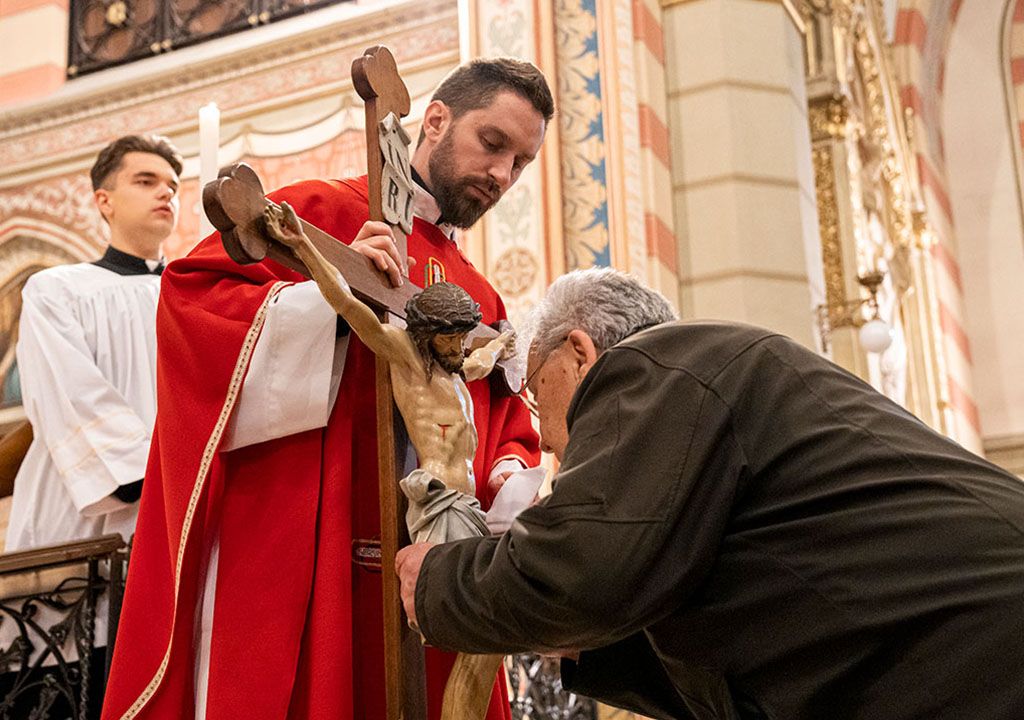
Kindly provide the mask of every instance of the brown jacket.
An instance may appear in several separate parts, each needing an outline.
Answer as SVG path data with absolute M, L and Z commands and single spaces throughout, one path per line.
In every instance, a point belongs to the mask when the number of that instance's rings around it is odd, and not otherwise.
M 426 556 L 417 589 L 417 617 L 428 642 L 444 648 L 483 653 L 566 647 L 585 648 L 578 665 L 563 663 L 572 689 L 657 717 L 903 720 L 1019 720 L 1024 717 L 1024 483 L 945 438 L 850 374 L 784 337 L 747 325 L 684 322 L 662 325 L 640 333 L 605 353 L 580 385 L 569 410 L 570 441 L 551 497 L 522 514 L 512 529 L 501 537 L 471 540 L 435 548 Z

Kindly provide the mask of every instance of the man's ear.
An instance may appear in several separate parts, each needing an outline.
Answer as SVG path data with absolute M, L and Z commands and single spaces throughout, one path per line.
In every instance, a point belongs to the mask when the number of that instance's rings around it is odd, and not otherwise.
M 432 100 L 425 108 L 422 128 L 426 139 L 433 143 L 437 143 L 447 130 L 451 122 L 451 112 L 449 107 L 443 102 L 439 100 Z
M 109 223 L 112 210 L 112 205 L 109 193 L 105 188 L 100 188 L 94 191 L 94 201 L 103 218 Z
M 577 329 L 570 331 L 565 342 L 579 370 L 580 379 L 586 374 L 596 361 L 599 354 L 591 337 L 584 330 Z

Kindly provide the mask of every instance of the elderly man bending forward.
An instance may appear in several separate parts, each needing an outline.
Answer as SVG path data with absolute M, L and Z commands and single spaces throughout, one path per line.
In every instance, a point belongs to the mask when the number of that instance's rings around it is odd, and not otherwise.
M 551 496 L 523 513 L 507 534 L 437 546 L 415 545 L 401 552 L 397 563 L 407 610 L 432 646 L 469 652 L 554 651 L 562 655 L 563 682 L 569 689 L 657 718 L 1020 720 L 1024 713 L 1024 483 L 932 430 L 854 376 L 776 332 L 725 322 L 674 322 L 666 301 L 615 270 L 574 272 L 556 281 L 539 309 L 527 374 L 541 422 L 542 446 L 562 460 Z

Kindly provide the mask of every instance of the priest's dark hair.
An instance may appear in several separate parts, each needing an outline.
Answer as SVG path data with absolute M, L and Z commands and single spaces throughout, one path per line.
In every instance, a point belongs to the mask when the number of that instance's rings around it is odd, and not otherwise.
M 573 329 L 583 330 L 591 337 L 598 352 L 602 352 L 634 333 L 652 326 L 677 319 L 676 313 L 665 297 L 641 284 L 635 277 L 611 268 L 593 268 L 573 271 L 556 279 L 530 316 L 524 336 L 529 338 L 530 351 L 543 358 L 564 341 Z
M 101 150 L 90 172 L 93 190 L 99 190 L 120 169 L 125 155 L 130 152 L 140 152 L 153 154 L 165 159 L 177 175 L 182 173 L 182 157 L 174 145 L 165 137 L 157 135 L 127 135 L 117 139 Z
M 500 92 L 514 92 L 529 102 L 543 117 L 547 124 L 554 116 L 554 103 L 552 94 L 546 79 L 539 69 L 530 62 L 508 57 L 474 59 L 457 67 L 449 73 L 436 89 L 431 99 L 443 102 L 450 109 L 453 120 L 470 111 L 488 107 Z M 425 135 L 421 129 L 419 143 Z
M 467 333 L 474 329 L 482 318 L 479 306 L 463 288 L 451 282 L 439 282 L 429 286 L 409 299 L 405 308 L 407 329 L 424 362 L 428 381 L 432 376 L 432 371 L 435 361 L 430 342 L 433 336 L 442 334 Z

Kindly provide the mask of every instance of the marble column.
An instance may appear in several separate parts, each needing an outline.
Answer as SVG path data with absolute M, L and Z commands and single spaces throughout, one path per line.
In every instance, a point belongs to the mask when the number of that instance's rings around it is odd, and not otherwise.
M 811 308 L 820 301 L 822 284 L 820 244 L 807 110 L 802 19 L 788 2 L 756 0 L 662 0 L 665 41 L 675 229 L 678 242 L 682 310 L 685 317 L 716 318 L 747 322 L 776 329 L 811 347 L 817 346 Z

